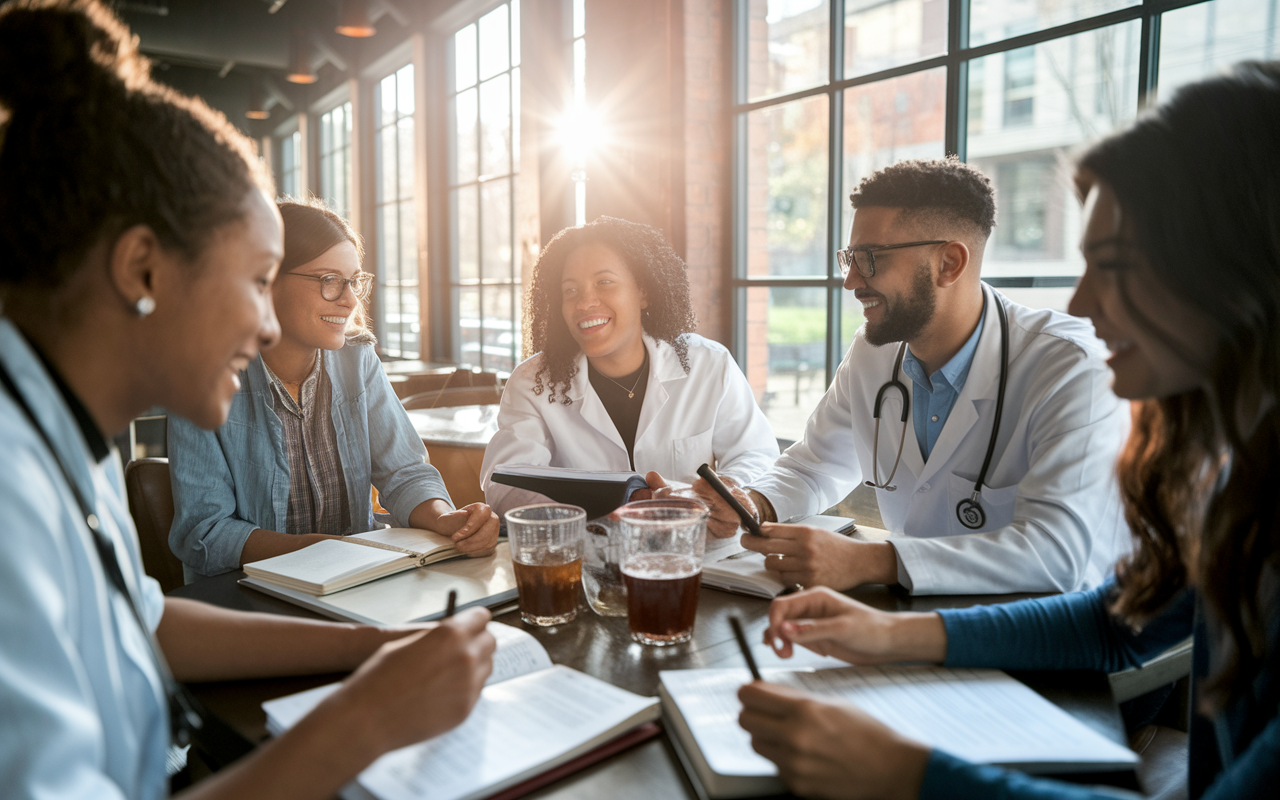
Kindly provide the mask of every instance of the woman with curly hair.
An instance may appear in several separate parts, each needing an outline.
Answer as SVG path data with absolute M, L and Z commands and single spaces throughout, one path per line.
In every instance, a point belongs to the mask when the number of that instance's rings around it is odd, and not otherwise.
M 1280 62 L 1242 64 L 1229 74 L 1187 86 L 1128 128 L 1094 146 L 1080 159 L 1076 179 L 1085 218 L 1081 247 L 1087 265 L 1068 310 L 1091 320 L 1111 351 L 1114 393 L 1134 401 L 1134 425 L 1117 467 L 1135 549 L 1106 584 L 1092 590 L 1001 605 L 927 613 L 881 613 L 824 588 L 774 600 L 765 637 L 786 658 L 796 644 L 859 664 L 930 661 L 971 668 L 1116 671 L 1137 666 L 1193 635 L 1192 710 L 1186 758 L 1186 797 L 1216 800 L 1275 797 L 1280 781 L 1280 499 L 1280 256 Z M 898 734 L 852 706 L 827 702 L 777 685 L 755 682 L 741 688 L 741 724 L 752 736 L 752 748 L 774 762 L 792 791 L 810 798 L 992 798 L 1050 800 L 1100 800 L 1115 794 L 971 763 Z
M 168 440 L 175 512 L 169 545 L 192 574 L 211 577 L 246 564 L 296 550 L 322 540 L 374 529 L 370 486 L 375 485 L 395 524 L 449 535 L 462 553 L 476 558 L 493 554 L 498 537 L 498 519 L 485 503 L 475 503 L 455 511 L 442 479 L 390 385 L 372 346 L 375 340 L 366 327 L 365 301 L 373 276 L 362 271 L 363 245 L 346 221 L 319 202 L 278 202 L 284 233 L 284 254 L 271 297 L 281 330 L 280 341 L 248 365 L 227 424 L 210 432 L 179 416 L 169 415 Z
M 516 367 L 506 386 L 499 416 L 499 430 L 486 449 L 481 480 L 489 504 L 499 512 L 531 502 L 546 502 L 544 496 L 491 482 L 490 475 L 499 466 L 551 466 L 591 470 L 655 472 L 691 483 L 703 462 L 736 479 L 760 473 L 779 456 L 776 440 L 742 373 L 724 346 L 692 333 L 696 321 L 692 310 L 685 264 L 654 227 L 602 216 L 586 226 L 561 230 L 546 247 L 535 266 L 525 314 L 535 355 Z

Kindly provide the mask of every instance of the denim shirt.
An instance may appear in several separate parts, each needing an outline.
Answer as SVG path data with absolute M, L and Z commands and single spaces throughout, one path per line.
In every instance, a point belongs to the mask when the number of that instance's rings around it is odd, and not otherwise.
M 238 569 L 245 540 L 254 529 L 285 531 L 290 483 L 290 472 L 281 421 L 273 409 L 272 388 L 260 355 L 241 376 L 242 387 L 233 398 L 228 422 L 216 431 L 205 431 L 177 416 L 169 415 L 168 442 L 175 514 L 170 533 L 170 547 L 193 573 L 207 576 Z M 439 472 L 430 464 L 423 444 L 393 390 L 371 346 L 350 344 L 337 351 L 323 351 L 323 362 L 332 386 L 332 416 L 351 514 L 351 531 L 360 532 L 375 528 L 369 486 L 376 486 L 394 524 L 407 527 L 410 513 L 422 502 L 438 498 L 453 506 Z

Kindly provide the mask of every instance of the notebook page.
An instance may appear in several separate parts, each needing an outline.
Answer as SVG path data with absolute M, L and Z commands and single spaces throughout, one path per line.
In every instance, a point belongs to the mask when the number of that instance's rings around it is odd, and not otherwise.
M 416 552 L 428 553 L 440 548 L 451 548 L 455 545 L 449 536 L 421 529 L 409 528 L 389 528 L 355 534 L 351 538 L 369 540 Z
M 453 731 L 429 741 L 384 755 L 362 774 L 357 782 L 381 800 L 407 800 L 431 796 L 432 800 L 458 800 L 492 794 L 492 787 L 532 770 L 571 749 L 587 743 L 656 702 L 651 698 L 643 698 L 565 667 L 556 667 L 487 687 L 468 719 Z
M 299 550 L 245 565 L 245 573 L 275 575 L 322 585 L 329 584 L 371 568 L 406 558 L 402 553 L 368 547 L 354 546 L 338 540 L 323 540 Z
M 1016 680 L 997 670 L 953 670 L 937 667 L 850 667 L 804 672 L 765 670 L 765 680 L 849 702 L 904 735 L 976 763 L 1044 765 L 1086 763 L 1133 764 L 1138 760 L 1132 752 L 1098 734 Z M 750 678 L 745 669 L 663 671 L 662 682 L 679 706 L 710 768 L 721 775 L 776 775 L 774 765 L 750 749 L 750 737 L 736 722 L 741 709 L 735 693 Z
M 546 650 L 533 636 L 522 630 L 506 624 L 491 622 L 486 628 L 496 638 L 497 646 L 493 659 L 493 671 L 485 685 L 498 683 L 520 675 L 535 672 L 552 666 L 551 660 Z
M 388 753 L 362 772 L 357 781 L 361 787 L 383 800 L 406 800 L 429 797 L 433 800 L 460 800 L 491 795 L 498 785 L 529 772 L 567 752 L 592 742 L 634 717 L 656 718 L 656 700 L 636 695 L 565 667 L 556 666 L 486 687 L 467 720 L 453 730 L 431 740 Z M 264 703 L 270 729 L 274 734 L 293 725 L 340 685 L 333 684 Z

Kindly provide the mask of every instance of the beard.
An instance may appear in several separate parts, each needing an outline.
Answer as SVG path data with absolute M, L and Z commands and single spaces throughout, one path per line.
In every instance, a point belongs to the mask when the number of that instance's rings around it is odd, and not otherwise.
M 883 298 L 885 312 L 881 321 L 874 324 L 868 320 L 865 327 L 865 337 L 868 343 L 875 346 L 896 342 L 909 341 L 917 336 L 933 319 L 936 309 L 936 290 L 933 284 L 931 266 L 926 262 L 917 267 L 912 279 L 910 294 L 892 301 L 887 296 Z

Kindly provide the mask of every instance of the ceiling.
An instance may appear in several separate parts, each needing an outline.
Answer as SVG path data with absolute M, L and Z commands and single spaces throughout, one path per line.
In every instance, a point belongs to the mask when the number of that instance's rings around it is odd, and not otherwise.
M 264 136 L 291 114 L 304 108 L 376 57 L 402 42 L 410 30 L 451 4 L 437 0 L 370 0 L 368 7 L 378 33 L 362 40 L 336 34 L 340 0 L 107 0 L 139 38 L 141 51 L 154 60 L 153 77 L 187 94 L 199 96 L 252 136 Z M 307 86 L 292 84 L 285 79 L 289 65 L 291 38 L 302 38 L 318 82 Z M 248 120 L 244 114 L 258 93 L 265 94 L 271 115 L 268 120 Z

